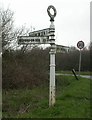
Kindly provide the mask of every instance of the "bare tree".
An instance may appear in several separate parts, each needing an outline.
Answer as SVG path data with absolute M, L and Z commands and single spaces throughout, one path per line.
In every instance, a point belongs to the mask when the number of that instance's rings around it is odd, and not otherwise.
M 15 28 L 13 36 L 14 36 L 14 38 L 12 42 L 13 44 L 12 48 L 14 49 L 21 48 L 21 51 L 24 51 L 22 52 L 26 51 L 26 50 L 28 46 L 28 44 L 24 45 L 19 45 L 18 42 L 17 37 L 20 36 L 26 36 L 27 35 L 28 37 L 30 29 L 28 28 L 25 27 L 27 26 L 22 26 L 19 28 Z
M 13 18 L 14 16 L 14 12 L 13 12 L 9 9 L 3 10 L 1 7 L 0 12 L 0 43 L 2 43 L 2 48 L 3 54 L 5 50 L 16 49 L 21 46 L 19 45 L 18 44 L 17 37 L 21 35 L 27 35 L 28 34 L 30 29 L 26 28 L 26 26 L 22 26 L 21 28 L 15 28 L 14 26 L 14 22 Z M 27 44 L 26 46 L 22 46 L 22 47 L 24 51 L 27 47 Z
M 10 42 L 12 41 L 13 35 L 12 33 L 13 29 L 13 17 L 14 13 L 9 9 L 6 10 L 0 9 L 0 17 L 1 15 L 0 23 L 1 27 L 0 25 L 1 30 L 2 44 L 2 48 L 3 52 L 4 50 L 9 48 Z

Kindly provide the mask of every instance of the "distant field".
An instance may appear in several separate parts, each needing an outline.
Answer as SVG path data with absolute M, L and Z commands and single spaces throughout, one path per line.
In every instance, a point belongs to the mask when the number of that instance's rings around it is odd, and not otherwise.
M 80 78 L 80 80 L 76 80 L 75 77 L 71 76 L 57 76 L 56 79 L 56 103 L 54 107 L 49 108 L 48 103 L 49 90 L 48 86 L 43 86 L 37 87 L 31 90 L 26 89 L 16 90 L 9 90 L 7 91 L 3 90 L 3 118 L 90 118 L 90 80 L 88 79 Z

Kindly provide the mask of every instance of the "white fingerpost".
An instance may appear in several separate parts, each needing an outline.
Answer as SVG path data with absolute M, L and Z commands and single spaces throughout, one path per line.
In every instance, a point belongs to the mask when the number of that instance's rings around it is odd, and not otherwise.
M 55 43 L 55 38 L 54 40 L 55 34 L 54 36 L 55 29 L 54 22 L 54 18 L 56 15 L 56 11 L 55 7 L 51 5 L 52 6 L 49 6 L 47 10 L 48 14 L 50 17 L 51 24 L 50 27 L 49 39 L 51 43 L 50 56 L 50 77 L 49 92 L 49 107 L 54 106 L 55 102 L 55 56 L 56 52 Z M 53 16 L 50 12 L 50 9 L 53 9 L 54 13 L 54 14 Z
M 55 29 L 54 24 L 55 23 L 51 22 L 50 29 L 50 36 L 49 37 L 51 38 L 49 38 L 51 42 L 50 56 L 50 84 L 49 88 L 50 86 L 49 91 L 49 107 L 54 105 L 55 103 L 55 55 L 56 51 L 55 46 L 55 39 L 54 38 L 55 34 L 54 36 Z
M 53 106 L 55 103 L 55 55 L 56 51 L 55 53 L 55 48 L 51 48 L 50 53 L 50 84 L 49 88 L 50 86 L 49 91 L 49 106 Z M 54 47 L 53 44 L 52 47 Z
M 18 44 L 50 44 L 51 46 L 50 53 L 49 51 L 50 55 L 50 83 L 49 88 L 50 86 L 49 91 L 49 106 L 53 106 L 55 103 L 55 60 L 56 48 L 54 36 L 55 36 L 54 33 L 55 33 L 54 18 L 56 15 L 56 10 L 54 6 L 50 5 L 47 10 L 48 14 L 49 15 L 51 24 L 50 23 L 50 28 L 45 29 L 38 31 L 31 32 L 30 31 L 29 36 L 18 36 Z M 51 14 L 50 12 L 50 9 L 53 9 L 54 13 L 55 14 Z

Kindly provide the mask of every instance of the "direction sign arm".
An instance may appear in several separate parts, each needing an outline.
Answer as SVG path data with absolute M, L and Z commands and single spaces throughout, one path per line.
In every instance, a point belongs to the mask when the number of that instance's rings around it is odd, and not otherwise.
M 70 47 L 66 46 L 58 45 L 56 43 L 56 51 L 62 53 L 68 52 Z

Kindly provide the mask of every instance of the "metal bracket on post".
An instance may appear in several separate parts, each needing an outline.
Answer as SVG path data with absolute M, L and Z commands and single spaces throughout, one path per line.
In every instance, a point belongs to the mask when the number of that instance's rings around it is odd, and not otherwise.
M 54 18 L 56 15 L 56 10 L 54 6 L 50 5 L 47 10 L 48 14 L 50 18 L 51 25 L 50 26 L 50 32 L 49 39 L 51 42 L 50 58 L 50 84 L 49 88 L 50 86 L 49 91 L 49 107 L 53 106 L 55 103 L 55 56 L 56 52 L 55 43 L 54 35 L 55 36 L 54 34 L 55 30 L 54 22 Z M 54 14 L 53 16 L 50 12 L 50 9 L 53 9 L 54 13 Z

